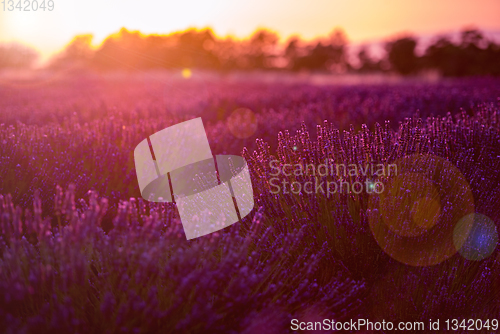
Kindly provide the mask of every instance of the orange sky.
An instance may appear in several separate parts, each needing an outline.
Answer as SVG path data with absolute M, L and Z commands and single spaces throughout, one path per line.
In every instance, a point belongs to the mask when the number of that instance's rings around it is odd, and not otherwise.
M 276 31 L 284 38 L 296 33 L 306 39 L 329 34 L 335 26 L 343 26 L 351 42 L 357 42 L 386 37 L 401 32 L 410 32 L 421 34 L 455 31 L 466 26 L 474 26 L 484 29 L 500 31 L 500 0 L 281 0 L 175 0 L 53 0 L 55 5 L 54 11 L 20 12 L 16 9 L 14 12 L 4 11 L 0 6 L 0 42 L 18 41 L 36 48 L 46 57 L 59 50 L 77 34 L 92 33 L 98 43 L 109 34 L 117 31 L 122 27 L 147 33 L 166 33 L 191 27 L 212 27 L 217 34 L 223 36 L 229 34 L 239 37 L 247 36 L 258 27 L 266 27 Z

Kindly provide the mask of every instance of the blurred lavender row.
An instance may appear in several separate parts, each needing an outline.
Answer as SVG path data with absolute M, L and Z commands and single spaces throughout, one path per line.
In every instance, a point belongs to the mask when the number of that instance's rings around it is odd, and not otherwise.
M 413 154 L 439 156 L 457 167 L 470 184 L 475 210 L 500 224 L 500 137 L 499 82 L 489 78 L 457 82 L 338 86 L 212 80 L 208 78 L 189 81 L 140 76 L 130 80 L 110 76 L 69 79 L 38 87 L 8 86 L 1 90 L 2 125 L 0 131 L 0 238 L 0 324 L 6 333 L 36 332 L 87 333 L 290 333 L 290 320 L 319 321 L 325 317 L 339 321 L 363 317 L 375 321 L 423 321 L 452 318 L 492 319 L 499 316 L 499 289 L 500 259 L 497 249 L 483 261 L 470 261 L 458 254 L 439 264 L 427 267 L 410 267 L 391 258 L 377 243 L 369 226 L 370 194 L 337 194 L 330 199 L 321 194 L 273 194 L 269 187 L 270 160 L 280 164 L 335 162 L 363 164 L 371 161 L 389 163 Z M 247 160 L 252 178 L 256 207 L 243 221 L 208 236 L 187 242 L 174 204 L 147 203 L 139 197 L 132 150 L 145 136 L 194 116 L 202 116 L 214 154 L 241 154 Z M 256 130 L 238 136 L 230 123 L 232 112 L 239 107 L 251 111 L 246 126 Z M 299 177 L 292 180 L 303 183 L 308 179 Z

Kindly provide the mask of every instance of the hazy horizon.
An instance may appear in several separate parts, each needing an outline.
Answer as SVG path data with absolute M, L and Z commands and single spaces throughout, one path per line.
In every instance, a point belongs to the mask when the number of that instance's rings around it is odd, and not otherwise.
M 266 28 L 279 34 L 283 42 L 294 34 L 305 40 L 311 40 L 328 35 L 336 26 L 344 29 L 351 44 L 355 45 L 375 43 L 399 34 L 410 33 L 416 36 L 432 36 L 440 34 L 451 34 L 468 27 L 474 27 L 484 31 L 489 35 L 500 36 L 500 21 L 497 16 L 500 11 L 500 1 L 492 0 L 481 0 L 477 2 L 443 0 L 438 2 L 426 0 L 420 2 L 387 0 L 356 0 L 348 2 L 317 0 L 307 2 L 277 0 L 272 2 L 260 0 L 251 3 L 237 3 L 226 0 L 219 0 L 208 2 L 193 0 L 182 2 L 168 1 L 158 4 L 148 0 L 141 3 L 114 0 L 100 3 L 93 0 L 82 3 L 54 0 L 54 11 L 20 12 L 16 10 L 11 12 L 0 10 L 0 44 L 15 42 L 29 46 L 40 52 L 42 62 L 62 50 L 73 37 L 80 34 L 94 34 L 94 44 L 99 44 L 108 36 L 124 27 L 132 31 L 138 30 L 145 34 L 166 34 L 191 28 L 211 28 L 218 37 L 233 36 L 237 38 L 245 38 L 258 28 Z

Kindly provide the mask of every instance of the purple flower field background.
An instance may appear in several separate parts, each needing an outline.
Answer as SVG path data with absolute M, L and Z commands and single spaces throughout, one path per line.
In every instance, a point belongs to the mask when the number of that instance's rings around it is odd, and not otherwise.
M 470 185 L 474 209 L 500 226 L 500 80 L 480 78 L 426 82 L 407 80 L 396 83 L 341 85 L 270 81 L 230 77 L 196 76 L 188 80 L 171 74 L 147 73 L 141 74 L 74 75 L 37 81 L 0 81 L 0 237 L 0 328 L 6 333 L 289 333 L 293 317 L 306 321 L 365 319 L 373 321 L 425 321 L 432 319 L 496 319 L 500 317 L 500 256 L 497 249 L 483 261 L 470 261 L 457 254 L 437 265 L 420 267 L 406 265 L 393 259 L 378 245 L 368 224 L 375 211 L 370 209 L 370 194 L 340 194 L 328 199 L 322 194 L 272 194 L 269 185 L 270 161 L 277 159 L 282 164 L 333 162 L 363 164 L 372 161 L 389 163 L 413 154 L 440 156 L 458 168 Z M 249 164 L 256 206 L 249 216 L 224 230 L 187 242 L 175 205 L 146 202 L 140 197 L 133 157 L 134 147 L 147 136 L 169 126 L 201 115 L 213 153 L 242 155 Z M 230 131 L 227 120 L 237 107 L 253 111 L 255 132 L 241 138 Z M 417 198 L 418 194 L 401 194 L 401 203 Z M 452 197 L 442 211 L 453 210 L 457 205 Z

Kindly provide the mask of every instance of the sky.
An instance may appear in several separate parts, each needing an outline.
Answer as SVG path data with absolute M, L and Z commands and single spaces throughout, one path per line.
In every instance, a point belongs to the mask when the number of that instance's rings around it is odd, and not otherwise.
M 53 0 L 54 11 L 8 11 L 9 6 L 0 4 L 0 43 L 11 42 L 20 42 L 35 48 L 46 58 L 59 51 L 77 34 L 90 33 L 94 35 L 94 42 L 99 43 L 107 36 L 123 27 L 145 33 L 168 33 L 194 27 L 198 28 L 211 27 L 218 36 L 230 35 L 241 38 L 248 36 L 258 28 L 265 27 L 277 32 L 283 40 L 296 34 L 307 40 L 327 35 L 336 27 L 342 27 L 351 42 L 357 43 L 394 36 L 401 33 L 426 34 L 446 33 L 472 26 L 485 30 L 500 32 L 500 0 L 293 0 L 157 0 Z

